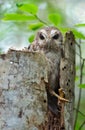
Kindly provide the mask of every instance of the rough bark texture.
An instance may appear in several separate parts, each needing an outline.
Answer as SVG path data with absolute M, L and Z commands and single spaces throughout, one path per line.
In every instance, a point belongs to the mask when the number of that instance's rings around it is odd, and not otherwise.
M 61 97 L 65 97 L 64 98 L 69 100 L 69 102 L 60 101 L 60 99 L 58 103 L 59 112 L 55 116 L 49 109 L 48 116 L 48 126 L 46 130 L 73 130 L 74 113 L 73 111 L 74 103 L 74 92 L 75 80 L 74 82 L 75 78 L 75 40 L 74 36 L 72 32 L 68 32 L 65 34 L 64 49 L 64 56 L 61 60 L 60 67 L 60 90 L 61 88 L 60 95 Z M 63 92 L 64 90 L 64 94 Z
M 47 118 L 47 105 L 46 100 L 47 102 L 47 97 L 45 88 L 45 84 L 44 81 L 48 82 L 47 81 L 48 65 L 48 64 L 44 55 L 40 53 L 33 53 L 22 51 L 15 51 L 11 50 L 5 56 L 5 54 L 0 56 L 0 130 L 44 130 L 45 125 Z
M 67 32 L 65 36 L 65 49 L 64 47 L 65 56 L 66 57 L 62 58 L 60 68 L 60 85 L 63 89 L 65 93 L 65 98 L 69 100 L 70 103 L 65 103 L 64 106 L 64 111 L 63 109 L 64 114 L 63 117 L 64 115 L 65 130 L 73 130 L 74 113 L 73 111 L 74 103 L 74 94 L 75 78 L 75 41 L 74 36 L 72 32 Z
M 48 83 L 48 71 L 50 71 L 50 65 L 45 55 L 39 52 L 35 52 L 21 51 L 11 50 L 6 54 L 1 55 L 0 58 L 0 130 L 73 130 L 73 116 L 74 96 L 74 81 L 75 71 L 74 73 L 75 67 L 75 41 L 72 32 L 67 32 L 65 38 L 65 57 L 61 59 L 60 70 L 60 85 L 63 89 L 65 93 L 65 98 L 69 100 L 70 102 L 71 103 L 67 103 L 59 102 L 59 112 L 57 116 L 53 114 L 50 110 L 48 112 L 47 107 L 47 96 L 45 86 L 46 88 L 46 83 Z

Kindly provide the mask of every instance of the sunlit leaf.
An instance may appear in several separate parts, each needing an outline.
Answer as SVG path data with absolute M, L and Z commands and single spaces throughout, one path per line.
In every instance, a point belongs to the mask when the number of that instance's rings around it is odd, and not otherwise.
M 85 39 L 85 35 L 78 31 L 74 29 L 72 30 L 76 38 L 83 39 Z
M 79 87 L 81 88 L 85 88 L 85 84 L 80 84 Z
M 32 43 L 34 39 L 34 35 L 31 35 L 28 40 L 31 44 Z
M 77 24 L 74 26 L 79 27 L 85 27 L 85 23 L 81 24 Z
M 29 27 L 29 29 L 34 30 L 36 30 L 43 26 L 43 23 L 39 23 L 41 22 L 34 24 L 30 24 Z
M 80 126 L 80 122 L 78 122 L 79 121 L 81 121 L 81 118 L 77 121 L 77 122 L 75 129 L 75 130 L 79 130 Z
M 38 7 L 33 4 L 25 4 L 20 7 L 19 8 L 20 10 L 25 11 L 29 13 L 36 14 L 38 10 Z
M 16 6 L 19 7 L 23 6 L 23 4 L 21 3 L 16 3 Z
M 23 21 L 33 20 L 37 19 L 33 16 L 31 15 L 27 16 L 29 15 L 19 14 L 6 14 L 3 19 L 4 20 L 17 20 L 15 21 L 19 20 L 17 21 Z
M 61 23 L 61 18 L 60 14 L 50 14 L 48 17 L 51 22 L 55 25 L 59 25 L 57 24 Z
M 65 33 L 71 29 L 69 28 L 63 28 L 61 27 L 59 28 L 62 33 Z

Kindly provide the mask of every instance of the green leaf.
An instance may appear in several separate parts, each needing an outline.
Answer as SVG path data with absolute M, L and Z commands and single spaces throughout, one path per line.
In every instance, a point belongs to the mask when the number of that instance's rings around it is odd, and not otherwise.
M 36 30 L 43 26 L 43 23 L 39 23 L 41 22 L 34 24 L 30 24 L 29 27 L 29 29 L 34 30 Z
M 85 35 L 84 35 L 80 32 L 75 29 L 72 30 L 76 38 L 83 39 L 85 39 Z
M 34 39 L 34 35 L 31 35 L 28 40 L 31 44 L 32 43 Z
M 65 28 L 60 27 L 59 28 L 62 33 L 66 33 L 68 31 L 72 29 L 68 28 L 63 27 Z
M 55 26 L 59 24 L 60 22 L 61 24 L 61 18 L 60 14 L 50 14 L 48 17 L 49 19 Z
M 25 4 L 20 7 L 19 8 L 20 10 L 25 11 L 27 12 L 35 15 L 37 13 L 38 9 L 38 7 L 33 4 Z
M 20 7 L 24 4 L 20 3 L 16 3 L 17 8 L 18 7 Z
M 80 84 L 79 87 L 81 88 L 85 88 L 85 84 Z
M 30 15 L 29 16 L 22 14 L 6 14 L 3 19 L 4 20 L 11 20 L 22 21 L 35 20 L 36 18 L 34 16 Z
M 77 24 L 74 26 L 79 27 L 85 27 L 85 23 L 81 24 Z

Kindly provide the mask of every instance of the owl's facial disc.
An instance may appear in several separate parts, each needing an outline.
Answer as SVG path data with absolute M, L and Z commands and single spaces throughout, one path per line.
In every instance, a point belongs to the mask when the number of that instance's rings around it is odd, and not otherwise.
M 51 30 L 51 35 L 52 39 L 57 40 L 59 38 L 59 34 L 58 31 L 54 30 Z
M 53 29 L 49 28 L 45 28 L 47 29 L 41 29 L 38 33 L 37 37 L 39 45 L 41 48 L 52 49 L 56 48 L 61 45 L 62 41 L 60 40 L 62 40 L 62 36 L 59 30 L 52 28 Z
M 55 40 L 57 40 L 59 38 L 59 34 L 55 34 L 55 35 L 51 37 Z
M 40 39 L 43 40 L 45 39 L 45 35 L 42 33 L 40 33 L 39 36 Z
M 46 37 L 47 35 L 46 31 L 43 29 L 41 29 L 39 35 L 40 40 L 44 40 L 48 37 Z

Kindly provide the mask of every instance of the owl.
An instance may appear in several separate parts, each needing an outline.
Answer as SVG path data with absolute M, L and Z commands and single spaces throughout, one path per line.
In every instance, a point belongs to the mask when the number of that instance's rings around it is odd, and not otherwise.
M 50 71 L 48 75 L 48 83 L 46 88 L 47 94 L 48 106 L 48 110 L 49 108 L 51 112 L 52 111 L 55 114 L 57 114 L 59 110 L 58 109 L 58 98 L 51 94 L 49 90 L 50 87 L 56 94 L 58 94 L 58 90 L 60 87 L 59 80 L 60 74 L 59 76 L 60 66 L 60 61 L 63 54 L 63 37 L 61 33 L 57 28 L 53 27 L 45 27 L 41 29 L 37 32 L 34 42 L 32 43 L 34 44 L 32 44 L 27 48 L 31 51 L 42 51 L 45 55 L 48 60 L 51 67 Z

